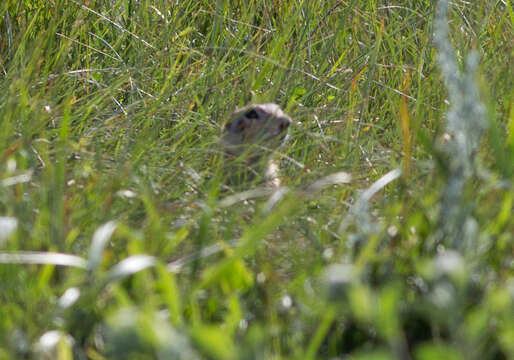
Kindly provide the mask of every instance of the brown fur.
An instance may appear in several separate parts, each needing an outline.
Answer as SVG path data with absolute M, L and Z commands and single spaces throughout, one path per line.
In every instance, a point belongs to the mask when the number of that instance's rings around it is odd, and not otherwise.
M 250 175 L 244 174 L 243 179 L 253 178 L 251 172 L 263 173 L 268 185 L 275 188 L 280 186 L 278 161 L 273 160 L 271 155 L 273 151 L 283 144 L 288 134 L 288 129 L 291 123 L 291 118 L 282 111 L 279 106 L 273 103 L 267 103 L 263 104 L 252 104 L 236 111 L 232 114 L 230 120 L 225 126 L 220 142 L 222 149 L 225 154 L 227 160 L 238 158 L 243 158 L 243 163 Z M 257 165 L 265 163 L 264 169 L 259 169 Z

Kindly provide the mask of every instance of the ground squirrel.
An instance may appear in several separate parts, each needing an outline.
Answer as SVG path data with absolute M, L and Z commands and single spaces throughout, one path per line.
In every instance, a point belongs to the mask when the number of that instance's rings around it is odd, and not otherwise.
M 273 103 L 253 104 L 237 110 L 231 115 L 230 120 L 225 126 L 221 137 L 220 144 L 227 160 L 238 159 L 243 159 L 244 171 L 239 171 L 238 178 L 243 180 L 252 179 L 256 174 L 263 173 L 269 187 L 278 188 L 280 185 L 278 160 L 274 159 L 272 152 L 284 143 L 288 135 L 288 129 L 292 122 L 290 117 L 284 113 L 278 105 Z

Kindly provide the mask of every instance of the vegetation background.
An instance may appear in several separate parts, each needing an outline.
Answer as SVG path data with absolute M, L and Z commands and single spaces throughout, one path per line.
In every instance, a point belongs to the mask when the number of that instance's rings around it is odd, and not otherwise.
M 331 1 L 271 0 L 255 1 L 3 0 L 0 11 L 0 359 L 42 358 L 55 359 L 287 359 L 514 359 L 514 91 L 513 8 L 510 0 L 453 1 L 446 12 L 447 1 L 420 1 L 355 0 Z M 279 103 L 294 120 L 289 144 L 279 150 L 285 191 L 250 199 L 245 190 L 259 188 L 259 179 L 238 188 L 224 186 L 227 175 L 216 144 L 224 122 L 234 109 L 251 101 Z

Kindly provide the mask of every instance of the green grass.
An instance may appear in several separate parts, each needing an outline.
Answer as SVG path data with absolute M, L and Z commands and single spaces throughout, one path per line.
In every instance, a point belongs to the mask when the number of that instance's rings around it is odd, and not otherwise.
M 0 4 L 0 343 L 0 359 L 34 358 L 83 359 L 241 359 L 335 359 L 514 359 L 514 71 L 514 10 L 511 1 L 452 2 L 448 15 L 448 35 L 463 75 L 455 82 L 439 67 L 447 65 L 432 39 L 437 25 L 435 1 L 408 2 L 370 1 L 201 1 L 9 1 Z M 222 199 L 261 185 L 257 182 L 226 190 L 226 167 L 216 145 L 224 122 L 234 109 L 252 101 L 279 103 L 294 120 L 288 145 L 280 149 L 283 183 L 289 189 L 279 198 L 261 197 L 229 204 Z M 457 136 L 445 140 L 454 119 L 463 128 L 476 116 L 486 122 L 468 158 L 455 144 Z M 352 182 L 330 185 L 313 193 L 304 190 L 316 181 L 341 170 L 352 176 Z M 478 69 L 465 70 L 465 58 L 474 50 L 480 58 Z

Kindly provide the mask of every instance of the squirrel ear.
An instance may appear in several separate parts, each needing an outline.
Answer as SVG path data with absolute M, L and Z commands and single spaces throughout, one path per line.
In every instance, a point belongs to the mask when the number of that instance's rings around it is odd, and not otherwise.
M 239 117 L 239 118 L 235 120 L 235 132 L 240 133 L 245 132 L 250 126 L 250 122 L 247 118 L 243 117 Z
M 225 124 L 223 131 L 230 131 L 230 129 L 232 126 L 232 122 L 227 122 L 229 123 Z
M 251 125 L 251 120 L 247 118 L 243 115 L 227 123 L 224 128 L 224 132 L 228 132 L 237 134 L 245 132 Z

